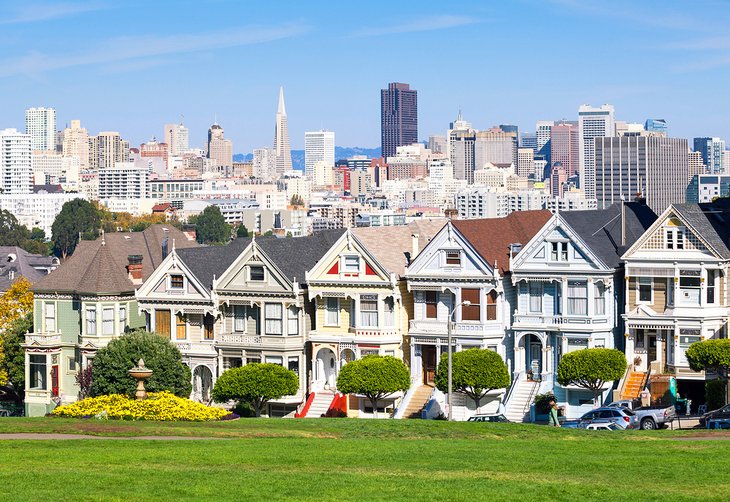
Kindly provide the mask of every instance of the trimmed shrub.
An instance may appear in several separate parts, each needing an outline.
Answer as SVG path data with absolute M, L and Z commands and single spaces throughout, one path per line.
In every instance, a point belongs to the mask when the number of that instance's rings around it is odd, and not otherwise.
M 217 402 L 225 402 L 231 400 L 249 403 L 253 408 L 257 417 L 261 415 L 262 408 L 271 400 L 296 393 L 299 386 L 299 380 L 295 373 L 277 364 L 267 363 L 253 363 L 240 367 L 227 370 L 217 379 L 212 392 L 212 397 Z
M 510 385 L 510 379 L 507 367 L 498 353 L 488 349 L 468 349 L 452 354 L 452 390 L 464 394 L 473 400 L 477 409 L 482 398 L 491 390 L 505 388 Z M 448 392 L 448 357 L 442 357 L 438 366 L 435 381 L 436 387 L 443 392 Z
M 177 421 L 204 421 L 219 420 L 228 415 L 228 411 L 221 408 L 210 407 L 187 399 L 178 397 L 169 392 L 164 391 L 157 393 L 151 393 L 146 400 L 138 401 L 121 394 L 113 394 L 89 398 L 55 408 L 52 413 L 53 416 L 62 417 L 80 418 L 96 416 L 107 419 L 132 420 Z
M 376 416 L 377 416 L 377 401 L 399 391 L 406 392 L 410 386 L 410 376 L 408 368 L 401 360 L 391 356 L 368 355 L 360 359 L 347 363 L 340 371 L 337 381 L 337 389 L 341 392 L 347 394 L 360 394 L 366 396 L 370 401 Z
M 600 391 L 605 383 L 612 382 L 621 378 L 626 370 L 627 364 L 624 353 L 616 349 L 598 348 L 592 348 L 571 352 L 563 355 L 558 365 L 557 378 L 559 384 L 564 386 L 575 385 L 592 391 L 594 395 L 594 402 L 597 403 Z
M 179 397 L 188 397 L 192 389 L 190 368 L 182 362 L 182 356 L 179 350 L 169 341 L 158 335 L 141 330 L 134 330 L 110 342 L 107 347 L 99 350 L 94 358 L 90 393 L 93 397 L 109 394 L 123 394 L 133 398 L 136 388 L 136 381 L 127 372 L 138 364 L 139 359 L 143 359 L 146 367 L 153 371 L 152 376 L 144 383 L 148 392 L 168 391 Z

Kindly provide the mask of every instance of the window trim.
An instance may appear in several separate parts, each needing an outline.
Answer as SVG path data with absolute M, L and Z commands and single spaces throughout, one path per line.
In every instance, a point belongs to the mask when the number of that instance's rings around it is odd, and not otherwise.
M 185 278 L 184 274 L 179 274 L 168 274 L 168 291 L 185 291 Z M 173 278 L 180 278 L 180 286 L 174 286 L 173 284 Z
M 283 305 L 280 303 L 272 302 L 268 302 L 264 304 L 264 327 L 266 335 L 277 336 L 284 336 L 283 317 Z M 278 332 L 272 331 L 269 330 L 269 320 L 273 323 L 278 323 Z M 270 308 L 276 309 L 278 306 L 278 317 L 269 317 L 269 312 Z
M 119 334 L 125 333 L 128 325 L 127 308 L 127 304 L 123 305 L 120 305 L 118 311 L 118 326 Z M 124 315 L 121 314 L 124 313 Z
M 97 309 L 95 305 L 93 306 L 86 306 L 84 310 L 85 310 L 85 319 L 84 324 L 85 330 L 85 335 L 90 336 L 98 336 L 97 321 Z M 92 316 L 90 316 L 90 312 L 94 312 Z M 93 330 L 88 329 L 93 326 Z
M 299 336 L 299 308 L 294 305 L 291 305 L 286 308 L 287 314 L 287 336 Z M 291 329 L 292 325 L 294 326 L 294 330 Z
M 56 302 L 43 302 L 43 308 L 44 324 L 45 332 L 56 332 L 57 330 Z M 52 320 L 53 330 L 48 328 L 49 323 L 49 319 Z M 48 308 L 51 307 L 53 312 L 51 316 L 48 315 Z
M 437 291 L 424 291 L 423 297 L 425 309 L 424 314 L 424 319 L 438 319 L 438 309 L 440 301 L 440 293 Z M 429 305 L 433 305 L 434 315 L 432 316 L 429 315 Z M 436 301 L 430 302 L 429 300 L 429 295 L 433 295 L 433 299 Z
M 582 317 L 588 315 L 589 299 L 588 281 L 577 279 L 575 280 L 568 280 L 567 285 L 566 297 L 567 303 L 567 316 L 578 316 Z M 582 288 L 585 294 L 582 297 L 574 293 L 575 288 Z M 576 307 L 580 304 L 585 306 L 585 313 L 580 313 Z
M 636 277 L 636 304 L 643 304 L 650 305 L 654 303 L 654 296 L 653 277 Z M 644 286 L 648 285 L 650 294 L 650 300 L 641 300 L 641 290 L 642 282 Z
M 359 254 L 342 254 L 342 269 L 343 273 L 359 273 L 361 268 L 361 264 L 362 260 Z M 357 260 L 357 268 L 353 269 L 354 268 L 348 268 L 348 259 L 353 259 Z
M 481 308 L 482 294 L 481 288 L 461 288 L 461 301 L 462 303 L 460 307 L 461 311 L 461 320 L 464 322 L 482 322 Z M 476 301 L 471 301 L 471 304 L 467 306 L 463 303 L 466 299 L 464 293 L 467 291 L 476 292 Z M 471 318 L 467 319 L 464 314 L 470 312 L 477 312 L 477 319 Z
M 379 298 L 375 295 L 360 295 L 359 309 L 360 321 L 360 327 L 371 328 L 377 328 L 380 326 L 379 305 Z M 375 308 L 366 309 L 362 306 L 367 303 L 369 306 L 374 305 Z M 367 324 L 365 321 L 366 317 L 368 319 Z M 372 322 L 374 316 L 374 323 Z
M 335 297 L 326 297 L 325 300 L 324 310 L 325 310 L 324 326 L 329 327 L 339 327 L 340 323 L 340 312 L 341 310 L 340 299 Z M 331 322 L 329 318 L 330 314 L 335 314 L 335 322 Z M 330 310 L 330 302 L 334 302 L 335 310 Z
M 176 313 L 175 316 L 175 340 L 187 340 L 188 337 L 187 320 L 184 314 Z M 181 334 L 181 327 L 182 329 L 182 337 Z
M 262 264 L 252 264 L 254 265 L 249 264 L 248 269 L 248 278 L 249 282 L 258 282 L 256 283 L 266 282 L 266 267 Z M 261 269 L 262 274 L 260 279 L 254 279 L 253 274 L 253 269 Z
M 444 267 L 462 267 L 462 253 L 461 249 L 448 249 L 444 251 Z M 456 256 L 455 258 L 448 255 L 455 254 Z M 450 260 L 454 261 L 453 264 Z
M 115 314 L 115 310 L 113 306 L 103 306 L 101 310 L 102 310 L 102 327 L 101 332 L 102 336 L 113 336 L 115 333 L 115 327 L 116 321 Z M 105 319 L 105 314 L 111 311 L 111 319 Z M 110 330 L 107 332 L 107 326 L 110 326 Z
M 544 288 L 542 283 L 532 281 L 534 282 L 528 282 L 527 292 L 528 308 L 528 313 L 538 314 L 543 312 L 544 304 L 543 298 L 544 294 Z M 533 298 L 539 298 L 539 309 L 533 309 L 532 302 Z M 538 295 L 533 295 L 533 286 L 537 289 Z

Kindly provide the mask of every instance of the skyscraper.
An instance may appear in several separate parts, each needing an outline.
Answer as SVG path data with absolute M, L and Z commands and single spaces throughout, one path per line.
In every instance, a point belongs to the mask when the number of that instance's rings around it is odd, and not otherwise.
M 20 194 L 30 194 L 33 190 L 33 180 L 31 136 L 20 132 L 15 129 L 5 129 L 0 131 L 0 192 L 5 195 Z
M 113 168 L 117 162 L 125 162 L 129 161 L 129 143 L 122 139 L 119 132 L 109 131 L 105 132 L 100 132 L 96 137 L 89 137 L 89 168 L 94 169 Z
M 550 163 L 550 146 L 551 130 L 554 124 L 554 121 L 538 121 L 536 124 L 536 146 L 537 150 L 536 154 L 543 156 Z
M 575 175 L 579 172 L 579 135 L 578 126 L 567 123 L 561 123 L 553 126 L 551 130 L 551 138 L 549 143 L 550 149 L 550 158 L 554 165 L 560 162 L 568 177 Z
M 208 133 L 207 156 L 213 163 L 216 168 L 220 171 L 224 171 L 228 168 L 232 168 L 232 141 L 224 138 L 224 130 L 219 124 L 215 123 L 209 129 Z
M 685 191 L 687 186 L 688 152 L 687 139 L 669 138 L 653 135 L 637 135 L 632 136 L 610 137 L 595 137 L 593 140 L 595 148 L 595 196 L 598 202 L 598 208 L 603 209 L 622 200 L 631 201 L 636 194 L 642 194 L 646 199 L 647 205 L 658 215 L 671 204 L 685 202 Z
M 335 133 L 332 131 L 321 130 L 317 131 L 305 132 L 305 174 L 309 176 L 313 176 L 315 163 L 319 161 L 323 161 L 334 168 L 335 162 Z
M 534 149 L 527 147 L 519 147 L 517 156 L 516 173 L 518 176 L 526 178 L 533 174 L 534 170 Z
M 704 163 L 707 167 L 708 174 L 719 174 L 724 172 L 724 159 L 725 141 L 719 138 L 713 137 L 703 137 L 701 138 L 694 138 L 694 150 L 701 153 Z
M 448 151 L 453 170 L 453 178 L 459 180 L 465 180 L 469 183 L 473 183 L 473 179 L 475 168 L 475 151 L 476 133 L 478 132 L 471 128 L 471 124 L 463 120 L 460 110 L 456 121 L 450 124 L 450 128 L 448 132 Z
M 610 105 L 603 105 L 599 108 L 595 108 L 588 105 L 581 105 L 579 109 L 579 141 L 580 186 L 583 190 L 586 198 L 596 198 L 595 154 L 594 143 L 595 138 L 615 136 L 614 107 Z
M 87 130 L 81 127 L 79 120 L 72 120 L 70 127 L 65 129 L 63 136 L 62 153 L 64 157 L 79 157 L 79 167 L 82 169 L 87 169 L 89 165 L 89 136 Z
M 387 89 L 381 89 L 381 155 L 386 158 L 395 155 L 398 146 L 413 144 L 418 142 L 417 90 L 411 90 L 409 84 L 401 83 L 389 83 Z
M 189 149 L 189 129 L 182 124 L 164 124 L 164 141 L 168 146 L 169 154 L 172 156 L 179 156 Z
M 647 132 L 652 132 L 667 135 L 668 131 L 667 124 L 665 119 L 646 119 L 644 127 Z
M 517 162 L 517 139 L 516 132 L 506 132 L 499 128 L 493 128 L 483 131 L 476 132 L 475 155 L 475 169 L 482 169 L 487 162 L 495 164 L 508 164 Z
M 280 91 L 278 103 L 278 107 L 276 117 L 276 125 L 274 141 L 274 148 L 276 155 L 276 174 L 281 175 L 286 172 L 292 170 L 291 150 L 289 140 L 287 116 L 285 107 L 283 87 L 280 87 Z
M 27 109 L 25 113 L 26 133 L 31 136 L 31 146 L 32 150 L 55 150 L 56 122 L 56 110 L 52 108 L 45 108 L 41 107 Z

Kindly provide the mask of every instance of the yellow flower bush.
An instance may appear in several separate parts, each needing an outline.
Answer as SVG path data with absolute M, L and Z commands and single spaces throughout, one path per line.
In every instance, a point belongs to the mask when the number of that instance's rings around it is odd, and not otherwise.
M 89 417 L 100 415 L 100 418 L 130 420 L 179 421 L 205 421 L 218 420 L 229 414 L 227 410 L 211 407 L 183 398 L 178 397 L 166 391 L 155 393 L 150 393 L 145 401 L 137 401 L 124 395 L 114 394 L 85 399 L 77 402 L 57 407 L 52 412 L 53 416 L 78 418 Z

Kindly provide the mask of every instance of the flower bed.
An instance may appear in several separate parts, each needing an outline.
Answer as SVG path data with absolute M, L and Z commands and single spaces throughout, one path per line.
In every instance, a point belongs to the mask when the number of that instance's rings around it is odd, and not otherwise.
M 227 410 L 207 406 L 187 399 L 178 397 L 167 391 L 149 394 L 146 400 L 138 401 L 119 394 L 114 394 L 85 399 L 77 402 L 57 407 L 52 412 L 53 416 L 78 418 L 91 417 L 95 416 L 99 418 L 127 420 L 180 421 L 204 421 L 219 420 L 229 414 Z

